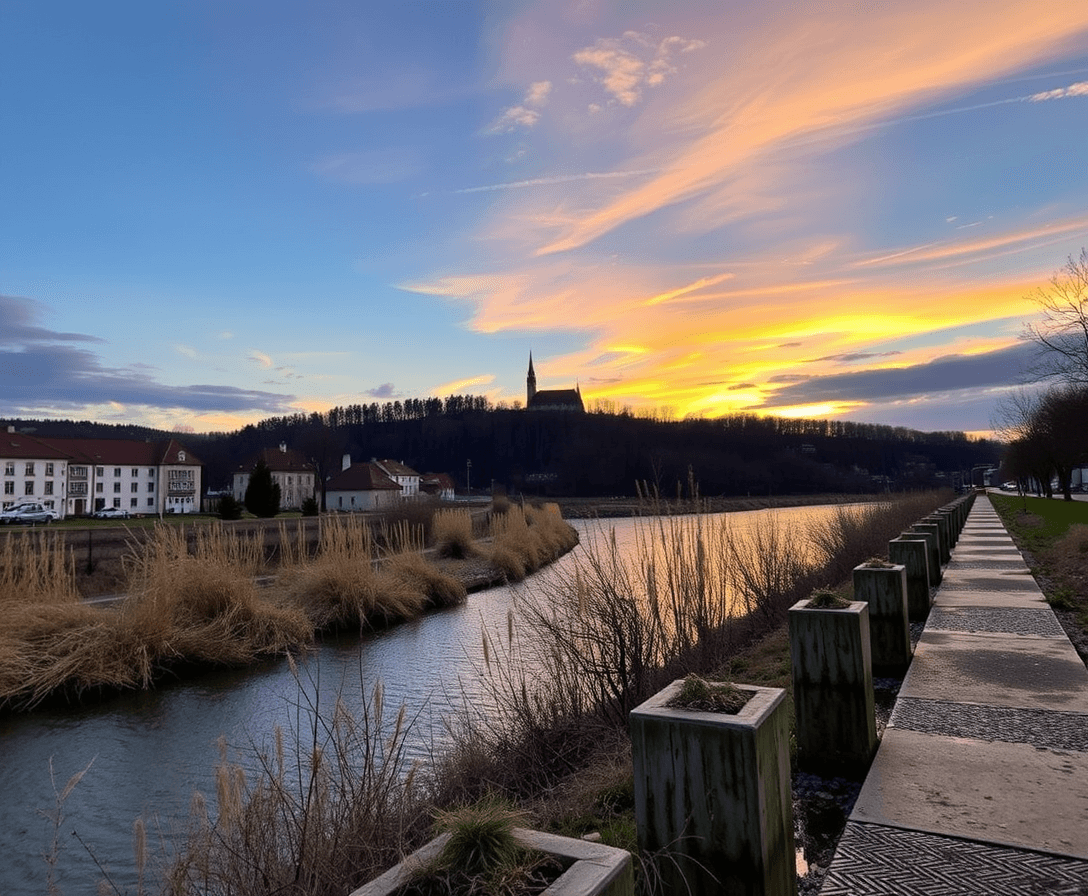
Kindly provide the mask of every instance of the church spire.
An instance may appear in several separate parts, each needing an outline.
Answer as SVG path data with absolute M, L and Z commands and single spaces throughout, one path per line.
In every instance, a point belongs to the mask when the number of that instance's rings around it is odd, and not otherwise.
M 531 350 L 529 356 L 529 364 L 527 378 L 527 397 L 526 406 L 528 409 L 537 390 L 536 381 L 536 377 L 533 365 Z

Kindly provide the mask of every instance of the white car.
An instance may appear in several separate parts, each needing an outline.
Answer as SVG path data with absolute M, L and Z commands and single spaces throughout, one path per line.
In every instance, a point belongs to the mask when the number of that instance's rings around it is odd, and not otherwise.
M 58 518 L 56 512 L 45 507 L 41 503 L 31 502 L 26 502 L 16 505 L 0 513 L 0 524 L 13 524 L 20 523 L 33 524 L 37 523 L 46 524 Z
M 130 515 L 128 511 L 122 509 L 117 507 L 105 507 L 95 511 L 92 515 L 94 519 L 128 519 Z

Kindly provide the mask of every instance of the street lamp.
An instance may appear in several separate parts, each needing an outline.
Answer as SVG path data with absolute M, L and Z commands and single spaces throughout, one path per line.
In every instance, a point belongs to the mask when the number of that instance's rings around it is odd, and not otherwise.
M 471 491 L 470 476 L 471 468 L 472 464 L 471 459 L 466 459 L 466 492 L 469 497 L 471 496 Z

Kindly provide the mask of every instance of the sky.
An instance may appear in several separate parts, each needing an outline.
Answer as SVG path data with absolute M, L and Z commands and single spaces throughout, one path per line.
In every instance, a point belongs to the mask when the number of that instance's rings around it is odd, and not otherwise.
M 96 419 L 196 432 L 230 430 L 267 417 L 358 403 L 470 393 L 523 404 L 530 351 L 540 388 L 580 388 L 588 407 L 681 417 L 751 413 L 858 420 L 919 429 L 987 433 L 1003 398 L 1024 384 L 1024 326 L 1039 311 L 1031 296 L 1088 244 L 1088 4 L 1080 0 L 908 0 L 876 4 L 731 0 L 660 2 L 442 2 L 0 0 L 0 417 Z

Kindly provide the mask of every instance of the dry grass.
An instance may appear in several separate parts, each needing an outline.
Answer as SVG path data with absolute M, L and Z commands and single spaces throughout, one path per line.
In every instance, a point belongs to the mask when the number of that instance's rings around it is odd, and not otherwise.
M 547 504 L 539 508 L 528 505 L 513 507 L 503 514 L 491 516 L 491 529 L 490 562 L 511 581 L 520 581 L 527 575 L 556 559 L 577 543 L 577 536 L 573 529 L 564 521 L 557 505 Z
M 446 558 L 462 559 L 475 555 L 476 549 L 474 542 L 472 514 L 469 510 L 447 509 L 436 511 L 432 523 L 433 536 L 438 556 Z
M 224 746 L 216 775 L 216 814 L 211 816 L 205 796 L 194 795 L 189 832 L 167 875 L 164 892 L 177 896 L 244 896 L 283 893 L 341 896 L 399 860 L 405 847 L 421 841 L 430 823 L 404 752 L 405 738 L 411 723 L 402 708 L 393 721 L 384 714 L 381 685 L 356 709 L 341 694 L 330 717 L 321 715 L 316 687 L 299 679 L 299 702 L 294 731 L 276 729 L 274 744 L 258 752 L 255 773 L 230 760 Z

